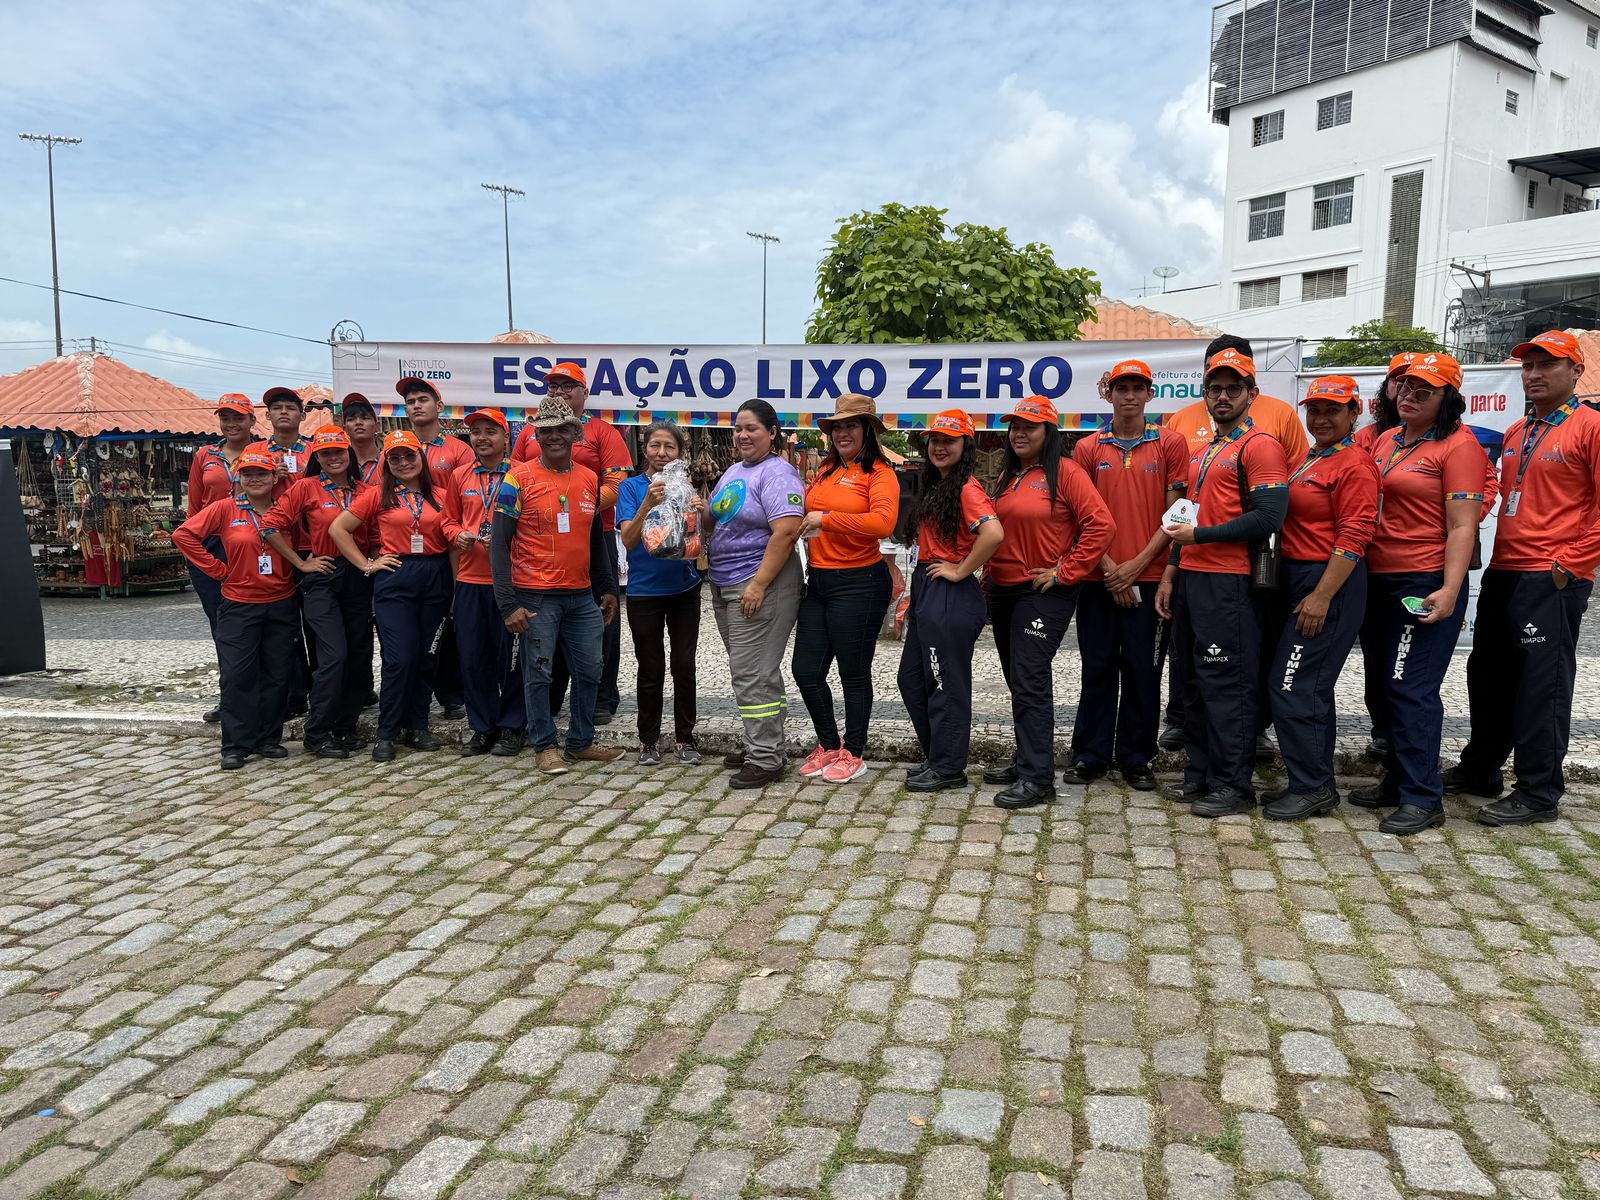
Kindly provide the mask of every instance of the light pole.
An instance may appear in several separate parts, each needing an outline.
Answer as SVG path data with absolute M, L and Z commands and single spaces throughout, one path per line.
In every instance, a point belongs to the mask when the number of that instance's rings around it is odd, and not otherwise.
M 512 306 L 511 265 L 509 250 L 509 227 L 508 204 L 510 195 L 525 197 L 526 193 L 522 190 L 505 185 L 485 183 L 481 185 L 484 189 L 502 194 L 503 210 L 503 221 L 505 240 L 505 253 L 508 333 L 515 329 Z
M 760 232 L 747 232 L 747 236 L 762 242 L 762 345 L 767 344 L 767 252 L 769 244 L 781 242 L 779 238 L 768 233 Z
M 82 143 L 80 138 L 63 136 L 20 133 L 19 138 L 25 141 L 45 144 L 47 152 L 47 173 L 49 184 L 49 198 L 52 266 L 52 285 L 54 310 L 56 354 L 59 359 L 63 353 L 63 344 L 60 305 L 59 275 L 57 257 L 57 242 L 53 184 L 53 148 L 54 144 L 75 145 Z

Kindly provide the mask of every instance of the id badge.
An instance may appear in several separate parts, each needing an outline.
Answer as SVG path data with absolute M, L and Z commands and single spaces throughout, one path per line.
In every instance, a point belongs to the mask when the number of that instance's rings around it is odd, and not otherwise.
M 415 533 L 411 535 L 410 544 L 410 553 L 414 555 L 422 555 L 425 551 L 424 537 L 419 533 Z
M 291 473 L 296 473 L 298 469 L 297 460 L 297 456 L 291 452 L 284 455 L 284 462 L 287 472 Z
M 477 535 L 479 540 L 485 542 L 489 541 L 491 537 L 492 525 L 490 521 L 483 521 L 478 528 Z
M 258 574 L 262 576 L 271 576 L 274 572 L 272 555 L 264 552 L 258 555 Z
M 1381 525 L 1383 522 L 1383 505 L 1384 497 L 1382 492 L 1380 491 L 1377 497 L 1376 504 L 1375 525 Z
M 1520 501 L 1520 489 L 1514 489 L 1507 493 L 1501 516 L 1510 517 L 1516 516 Z
M 570 515 L 564 511 L 557 514 L 556 523 L 557 531 L 564 534 L 570 532 Z

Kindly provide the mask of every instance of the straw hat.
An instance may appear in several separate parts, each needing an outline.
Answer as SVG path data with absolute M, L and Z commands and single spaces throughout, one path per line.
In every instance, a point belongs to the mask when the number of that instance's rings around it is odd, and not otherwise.
M 824 433 L 828 433 L 833 422 L 838 420 L 859 419 L 875 428 L 881 435 L 885 430 L 885 424 L 878 414 L 874 400 L 866 395 L 853 393 L 847 393 L 840 396 L 836 404 L 836 410 L 831 416 L 818 418 L 816 423 Z
M 535 416 L 530 423 L 534 429 L 558 428 L 563 426 L 570 425 L 581 428 L 581 422 L 567 403 L 561 399 L 548 396 L 542 400 Z

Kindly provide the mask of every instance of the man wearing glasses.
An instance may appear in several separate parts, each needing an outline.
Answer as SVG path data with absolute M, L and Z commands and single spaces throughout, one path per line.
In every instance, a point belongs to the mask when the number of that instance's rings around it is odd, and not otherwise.
M 1253 776 L 1262 631 L 1252 596 L 1250 544 L 1264 541 L 1281 527 L 1287 510 L 1287 466 L 1282 448 L 1275 439 L 1257 430 L 1248 413 L 1258 394 L 1253 360 L 1228 348 L 1209 359 L 1204 376 L 1204 395 L 1216 436 L 1191 459 L 1189 497 L 1199 508 L 1195 523 L 1162 526 L 1175 545 L 1155 598 L 1158 615 L 1173 621 L 1173 655 L 1182 657 L 1188 669 L 1183 705 L 1186 764 L 1183 784 L 1168 794 L 1175 802 L 1190 803 L 1193 815 L 1212 818 L 1249 811 L 1256 805 Z
M 1494 798 L 1477 816 L 1487 826 L 1525 825 L 1556 820 L 1564 788 L 1563 763 L 1568 744 L 1576 666 L 1575 648 L 1600 552 L 1600 415 L 1575 398 L 1585 367 L 1581 346 L 1572 334 L 1553 329 L 1515 348 L 1530 414 L 1507 430 L 1501 464 L 1501 505 L 1491 559 L 1482 581 L 1473 646 L 1467 665 L 1471 736 L 1458 765 L 1444 772 L 1444 790 Z M 1501 800 L 1503 765 L 1514 752 L 1515 789 Z
M 601 483 L 599 504 L 603 519 L 603 544 L 613 579 L 619 573 L 614 511 L 618 488 L 633 466 L 633 459 L 621 435 L 609 422 L 585 412 L 588 393 L 583 367 L 571 361 L 557 362 L 546 373 L 545 382 L 548 396 L 564 401 L 582 423 L 581 435 L 571 450 L 572 461 L 593 471 Z M 602 675 L 596 702 L 594 722 L 597 726 L 611 723 L 621 698 L 618 686 L 621 620 L 616 620 L 604 626 Z M 567 661 L 558 649 L 552 668 L 549 694 L 552 717 L 560 712 L 568 682 Z M 511 456 L 514 463 L 538 459 L 536 432 L 531 421 L 518 434 Z

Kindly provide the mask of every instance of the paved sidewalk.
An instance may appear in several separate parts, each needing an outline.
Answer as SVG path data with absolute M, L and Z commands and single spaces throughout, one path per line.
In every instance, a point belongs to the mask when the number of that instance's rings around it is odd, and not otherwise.
M 1346 808 L 1304 826 L 1201 820 L 1103 781 L 1043 811 L 1006 815 L 972 792 L 907 797 L 892 767 L 842 787 L 786 781 L 759 793 L 732 793 L 716 768 L 587 768 L 548 782 L 519 762 L 412 753 L 383 770 L 300 758 L 221 776 L 203 740 L 149 736 L 108 739 L 0 733 L 0 1196 L 176 1198 L 697 1197 L 796 1195 L 867 1198 L 1386 1200 L 1427 1195 L 1600 1196 L 1600 790 L 1579 788 L 1558 824 L 1496 834 L 1459 820 L 1404 844 L 1376 832 L 1374 814 Z

